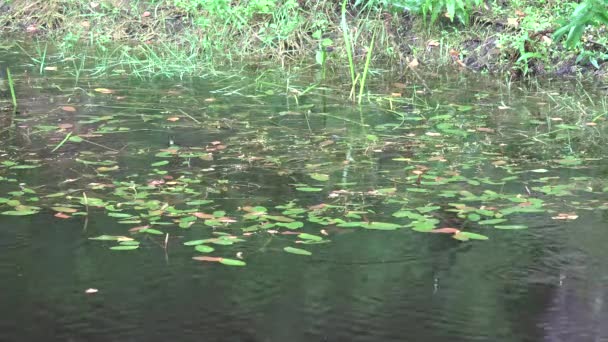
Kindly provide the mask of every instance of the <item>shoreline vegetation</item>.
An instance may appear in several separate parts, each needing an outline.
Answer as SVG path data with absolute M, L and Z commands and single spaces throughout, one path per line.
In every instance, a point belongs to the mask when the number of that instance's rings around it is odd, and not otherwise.
M 415 68 L 435 69 L 450 66 L 461 70 L 502 75 L 511 80 L 540 76 L 574 76 L 608 78 L 608 0 L 567 1 L 495 0 L 491 1 L 471 0 L 358 0 L 332 1 L 290 0 L 151 0 L 147 1 L 129 0 L 88 1 L 83 0 L 0 0 L 0 33 L 26 43 L 22 49 L 43 72 L 51 52 L 79 71 L 90 65 L 96 74 L 119 69 L 136 76 L 175 76 L 198 75 L 226 64 L 248 62 L 272 62 L 272 66 L 317 65 L 324 76 L 327 69 L 349 72 L 354 93 L 357 83 L 363 89 L 371 66 L 416 73 Z M 6 50 L 12 41 L 8 38 L 0 46 Z

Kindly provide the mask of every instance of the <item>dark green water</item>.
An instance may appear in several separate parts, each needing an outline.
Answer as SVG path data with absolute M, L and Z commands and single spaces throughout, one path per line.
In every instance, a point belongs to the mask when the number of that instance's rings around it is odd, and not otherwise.
M 0 215 L 0 341 L 555 341 L 608 341 L 606 289 L 608 278 L 608 170 L 606 160 L 606 94 L 589 84 L 584 88 L 565 82 L 506 86 L 487 77 L 452 72 L 427 77 L 434 94 L 418 94 L 414 80 L 403 89 L 387 77 L 377 76 L 372 88 L 378 97 L 360 107 L 350 104 L 341 77 L 296 98 L 288 87 L 302 91 L 315 81 L 313 73 L 286 82 L 277 72 L 266 75 L 244 72 L 197 80 L 140 82 L 122 76 L 79 78 L 77 85 L 69 69 L 37 74 L 35 68 L 15 62 L 15 57 L 5 57 L 16 77 L 20 112 L 1 111 L 0 146 L 0 213 L 34 206 L 37 214 L 21 216 Z M 244 240 L 228 246 L 216 245 L 210 255 L 246 261 L 245 268 L 191 260 L 200 254 L 183 242 L 218 237 L 213 233 L 227 233 Z M 269 227 L 275 220 L 247 218 L 246 206 L 264 206 L 270 214 L 304 223 L 302 228 Z M 175 222 L 190 214 L 166 212 L 166 206 L 183 211 L 191 209 L 236 221 L 219 225 L 199 218 L 187 229 Z M 449 235 L 415 231 L 449 226 L 486 236 L 489 240 L 458 241 Z M 100 235 L 126 235 L 141 242 L 135 251 L 112 251 L 117 242 L 89 240 Z M 322 237 L 326 243 L 302 244 L 297 236 L 283 233 L 296 230 Z M 526 226 L 522 229 L 501 229 L 478 222 L 504 215 L 506 226 Z M 129 228 L 157 222 L 162 235 L 129 232 Z M 70 206 L 82 215 L 55 217 L 57 206 Z M 398 224 L 398 229 L 369 229 L 368 221 Z M 121 223 L 125 218 L 107 216 L 109 212 L 128 213 L 140 223 Z M 308 249 L 310 257 L 285 253 L 286 246 Z M 82 206 L 82 194 L 99 199 L 104 205 Z M 431 228 L 416 225 L 411 213 L 422 215 Z M 86 141 L 61 141 L 70 133 Z M 214 202 L 201 206 L 186 203 L 204 199 Z M 318 210 L 309 208 L 322 202 L 333 207 Z M 181 148 L 166 154 L 170 140 Z M 400 91 L 405 97 L 390 101 L 386 98 Z M 91 162 L 109 162 L 110 172 Z M 344 222 L 362 222 L 360 227 L 345 227 Z M 10 108 L 9 99 L 3 97 L 0 108 Z M 301 213 L 285 213 L 289 203 Z M 298 188 L 320 188 L 314 192 L 302 192 Z M 97 88 L 111 89 L 112 94 L 102 94 Z

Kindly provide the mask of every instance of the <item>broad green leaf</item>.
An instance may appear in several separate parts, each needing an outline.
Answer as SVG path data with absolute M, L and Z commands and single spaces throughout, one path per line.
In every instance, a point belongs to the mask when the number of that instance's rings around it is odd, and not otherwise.
M 329 180 L 329 175 L 325 174 L 317 173 L 312 173 L 308 175 L 315 180 L 324 182 Z
M 156 235 L 161 235 L 165 234 L 161 231 L 155 229 L 147 228 L 149 229 L 144 229 L 139 231 L 139 232 L 144 233 Z
M 118 246 L 114 246 L 109 248 L 112 250 L 116 250 L 123 251 L 130 250 L 134 250 L 139 248 L 139 245 L 120 245 Z
M 195 250 L 202 253 L 209 253 L 214 251 L 215 250 L 213 247 L 201 244 L 195 246 Z
M 483 235 L 469 232 L 459 232 L 455 234 L 454 233 L 453 238 L 458 239 L 456 240 L 466 241 L 470 239 L 477 240 L 488 240 L 488 237 Z
M 506 219 L 491 219 L 487 220 L 479 221 L 478 224 L 483 225 L 494 225 L 505 222 L 508 220 Z
M 246 264 L 244 261 L 233 259 L 223 258 L 222 257 L 220 261 L 219 259 L 219 263 L 230 266 L 246 266 Z
M 5 211 L 1 213 L 2 215 L 15 216 L 21 216 L 37 214 L 39 212 L 35 210 L 14 210 L 12 211 Z
M 156 162 L 151 164 L 152 168 L 153 167 L 163 166 L 169 164 L 169 161 L 164 160 L 162 161 Z
M 364 224 L 360 226 L 366 229 L 385 230 L 393 230 L 404 227 L 402 225 L 390 223 L 380 222 L 372 222 L 365 224 Z
M 183 244 L 187 246 L 194 246 L 203 244 L 209 241 L 206 239 L 200 239 L 198 240 L 192 240 L 184 242 Z
M 113 241 L 133 241 L 134 239 L 124 236 L 103 235 L 99 235 L 101 236 L 87 238 L 90 240 Z
M 303 227 L 304 226 L 303 222 L 296 221 L 294 222 L 284 223 L 280 222 L 276 223 L 276 226 L 283 227 L 289 229 L 298 229 Z
M 323 188 L 309 187 L 300 187 L 296 188 L 297 191 L 306 192 L 319 192 L 323 190 Z
M 306 233 L 303 233 L 298 235 L 298 238 L 306 240 L 319 241 L 323 240 L 323 238 L 319 236 Z
M 292 247 L 285 247 L 284 250 L 286 252 L 294 254 L 310 256 L 312 253 L 306 250 Z

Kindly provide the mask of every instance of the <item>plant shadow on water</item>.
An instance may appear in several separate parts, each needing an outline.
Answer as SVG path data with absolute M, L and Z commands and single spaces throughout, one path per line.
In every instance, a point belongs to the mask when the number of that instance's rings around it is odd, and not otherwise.
M 58 71 L 39 78 L 13 70 L 19 103 L 19 113 L 2 112 L 0 176 L 2 225 L 0 240 L 1 303 L 0 340 L 56 340 L 87 341 L 168 339 L 193 340 L 205 336 L 214 341 L 318 341 L 487 340 L 516 341 L 608 339 L 601 325 L 607 310 L 597 302 L 604 299 L 606 218 L 605 101 L 578 88 L 556 88 L 550 84 L 514 90 L 476 75 L 442 75 L 426 80 L 434 94 L 426 94 L 411 84 L 377 80 L 368 87 L 388 90 L 362 107 L 348 107 L 348 93 L 324 84 L 304 93 L 316 80 L 309 74 L 288 85 L 271 71 L 254 80 L 255 75 L 221 76 L 203 80 L 142 82 L 123 77 L 79 79 L 79 87 Z

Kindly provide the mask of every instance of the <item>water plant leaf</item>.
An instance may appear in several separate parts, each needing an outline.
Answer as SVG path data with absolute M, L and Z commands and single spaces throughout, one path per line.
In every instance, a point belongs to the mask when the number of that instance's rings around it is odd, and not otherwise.
M 360 226 L 366 229 L 383 230 L 394 230 L 403 227 L 402 225 L 390 223 L 382 222 L 370 222 L 366 224 L 363 224 Z
M 246 263 L 243 261 L 234 259 L 222 258 L 219 261 L 219 263 L 230 266 L 246 266 Z
M 297 191 L 306 192 L 319 192 L 323 190 L 323 188 L 311 187 L 300 187 L 296 188 Z
M 223 259 L 221 257 L 203 256 L 196 256 L 191 258 L 194 260 L 201 261 L 215 262 L 219 262 Z
M 15 216 L 23 216 L 36 214 L 40 211 L 34 210 L 13 210 L 11 211 L 5 211 L 1 213 L 2 215 Z
M 169 161 L 165 160 L 161 161 L 159 161 L 151 164 L 152 168 L 153 167 L 163 166 L 169 164 Z
M 120 246 L 114 246 L 109 248 L 112 250 L 125 251 L 130 250 L 134 250 L 139 248 L 139 245 L 118 245 Z
M 87 238 L 90 240 L 110 241 L 132 241 L 135 239 L 125 236 L 124 236 L 104 235 L 99 235 L 101 236 Z
M 184 242 L 183 245 L 188 246 L 194 246 L 206 243 L 209 240 L 205 239 L 200 239 L 198 240 L 192 240 Z
M 119 243 L 120 245 L 129 246 L 137 246 L 141 243 L 138 241 L 133 240 L 131 241 L 123 241 Z
M 471 239 L 476 240 L 486 240 L 490 239 L 486 236 L 479 234 L 468 232 L 462 232 L 462 231 L 453 235 L 453 239 L 454 238 L 461 241 L 466 241 Z
M 56 207 L 51 207 L 51 209 L 58 212 L 69 213 L 74 213 L 78 211 L 76 208 L 66 207 L 58 206 L 54 206 Z
M 145 233 L 155 235 L 164 235 L 164 232 L 154 229 L 148 228 L 147 229 L 143 229 L 138 232 Z
M 434 229 L 429 232 L 434 233 L 443 233 L 452 234 L 459 233 L 460 231 L 459 229 L 448 227 L 443 227 L 445 228 L 440 228 Z
M 315 180 L 324 182 L 329 180 L 329 175 L 325 174 L 317 173 L 312 173 L 308 175 Z
M 195 250 L 202 253 L 209 253 L 214 251 L 215 250 L 213 247 L 201 244 L 195 246 Z
M 317 241 L 322 241 L 323 239 L 323 238 L 319 236 L 306 233 L 302 233 L 298 235 L 298 238 L 306 240 Z
M 299 221 L 294 221 L 296 222 L 291 222 L 287 223 L 279 222 L 276 223 L 276 226 L 281 227 L 283 227 L 289 229 L 298 229 L 303 227 L 304 225 L 304 223 Z
M 303 255 L 308 256 L 312 255 L 312 253 L 306 250 L 292 247 L 285 247 L 284 250 L 286 252 L 299 255 Z
M 493 227 L 497 229 L 511 230 L 515 230 L 526 229 L 529 227 L 525 225 L 497 225 Z
M 186 202 L 187 205 L 192 206 L 197 206 L 204 205 L 208 204 L 213 203 L 213 200 L 194 200 L 196 201 L 192 201 Z
M 491 219 L 479 221 L 478 224 L 483 225 L 494 225 L 505 222 L 508 220 L 506 219 L 498 218 L 496 219 Z

